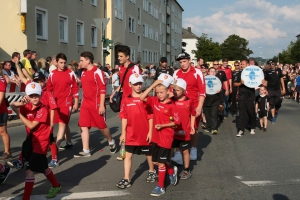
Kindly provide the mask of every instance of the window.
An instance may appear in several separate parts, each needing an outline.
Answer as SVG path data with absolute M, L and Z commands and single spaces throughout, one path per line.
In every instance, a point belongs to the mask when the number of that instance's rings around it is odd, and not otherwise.
M 151 14 L 152 4 L 150 1 L 148 4 L 148 13 Z
M 147 24 L 143 24 L 143 35 L 144 37 L 148 37 L 148 25 Z
M 65 43 L 69 42 L 68 41 L 68 18 L 65 16 L 59 15 L 59 41 Z
M 143 50 L 143 62 L 148 62 L 147 55 L 148 54 L 147 50 Z
M 135 21 L 133 17 L 129 16 L 129 32 L 135 33 Z
M 96 26 L 93 26 L 92 24 L 91 31 L 91 46 L 93 47 L 97 47 L 97 30 Z
M 166 24 L 166 15 L 164 14 L 160 15 L 162 16 L 162 23 L 165 24 Z
M 115 17 L 122 20 L 123 18 L 123 0 L 114 0 L 115 13 Z
M 152 63 L 152 54 L 149 50 L 148 55 L 148 62 L 151 63 Z
M 141 25 L 141 9 L 142 8 L 138 7 L 138 24 Z
M 136 4 L 136 0 L 130 0 L 130 2 L 133 2 L 131 3 Z
M 77 21 L 76 34 L 77 32 L 77 45 L 84 45 L 84 23 L 80 21 Z
M 174 22 L 172 20 L 171 24 L 171 28 L 173 31 L 174 27 Z
M 159 28 L 160 28 L 159 31 L 160 36 L 162 32 L 162 27 L 160 26 L 162 26 L 161 22 Z
M 138 52 L 141 52 L 141 39 L 139 34 L 138 39 Z
M 91 0 L 91 5 L 96 6 L 97 6 L 97 0 Z
M 131 47 L 130 48 L 130 52 L 131 56 L 130 54 L 130 60 L 134 62 L 135 60 L 135 48 Z
M 152 27 L 149 27 L 149 39 L 154 39 L 153 36 L 153 31 Z
M 165 44 L 166 44 L 166 34 L 162 34 L 162 43 Z
M 148 11 L 148 0 L 143 0 L 143 8 L 147 13 Z
M 36 7 L 36 38 L 42 40 L 47 40 L 48 38 L 48 17 L 47 10 L 40 8 Z
M 156 30 L 155 29 L 155 33 L 154 37 L 155 41 L 158 41 L 158 31 Z

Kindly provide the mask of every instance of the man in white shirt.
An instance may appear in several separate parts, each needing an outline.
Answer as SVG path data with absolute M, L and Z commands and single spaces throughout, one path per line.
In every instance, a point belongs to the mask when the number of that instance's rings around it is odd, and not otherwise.
M 50 73 L 58 67 L 56 67 L 57 65 L 56 56 L 55 54 L 52 58 L 52 60 L 51 65 L 49 69 L 49 73 Z

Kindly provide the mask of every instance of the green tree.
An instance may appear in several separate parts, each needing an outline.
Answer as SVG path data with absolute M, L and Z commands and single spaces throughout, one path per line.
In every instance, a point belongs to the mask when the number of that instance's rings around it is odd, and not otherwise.
M 207 34 L 203 33 L 202 36 L 197 38 L 196 48 L 198 49 L 192 51 L 192 53 L 194 53 L 197 59 L 202 58 L 206 61 L 210 61 L 219 60 L 221 59 L 221 52 L 219 43 L 212 40 L 212 38 L 208 38 Z
M 300 40 L 297 40 L 293 46 L 291 48 L 290 56 L 292 61 L 294 61 L 291 63 L 295 63 L 300 62 Z
M 247 59 L 251 53 L 252 55 L 253 53 L 253 51 L 248 48 L 249 40 L 248 42 L 245 38 L 241 38 L 240 36 L 234 34 L 229 36 L 228 37 L 220 46 L 220 48 L 222 52 L 222 58 L 226 58 L 229 60 L 240 60 Z

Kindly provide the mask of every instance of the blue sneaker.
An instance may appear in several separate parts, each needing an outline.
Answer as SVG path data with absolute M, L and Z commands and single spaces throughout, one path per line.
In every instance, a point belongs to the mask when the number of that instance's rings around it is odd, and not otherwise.
M 161 186 L 156 186 L 153 190 L 151 194 L 151 196 L 160 196 L 164 194 L 165 193 L 165 189 L 160 187 Z
M 55 168 L 55 167 L 59 166 L 58 162 L 54 160 L 51 160 L 48 165 L 49 168 Z
M 276 122 L 277 116 L 278 118 L 278 113 L 276 113 L 274 117 L 272 119 L 272 124 L 275 124 Z
M 170 184 L 174 185 L 174 187 L 177 183 L 178 177 L 177 179 L 177 175 L 178 169 L 175 165 L 173 169 L 174 170 L 174 174 L 170 175 L 169 176 L 170 180 Z

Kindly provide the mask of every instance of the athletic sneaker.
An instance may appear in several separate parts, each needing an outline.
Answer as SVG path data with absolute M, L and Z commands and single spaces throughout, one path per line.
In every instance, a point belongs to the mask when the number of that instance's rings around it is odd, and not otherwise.
M 83 152 L 79 152 L 79 153 L 74 155 L 75 158 L 82 157 L 90 157 L 91 155 L 90 151 L 89 153 L 86 153 L 82 151 Z
M 2 173 L 0 173 L 0 184 L 3 184 L 6 180 L 11 172 L 12 172 L 12 168 L 8 167 L 5 167 L 5 171 Z
M 277 116 L 278 118 L 278 113 L 276 113 L 274 117 L 273 117 L 271 121 L 272 121 L 272 124 L 275 124 L 276 122 Z
M 258 128 L 261 130 L 263 130 L 263 128 L 261 127 Z
M 204 132 L 208 132 L 207 133 L 211 131 L 209 129 L 205 129 Z
M 202 122 L 201 127 L 203 128 L 201 129 L 206 129 L 206 122 Z
M 182 155 L 180 151 L 176 151 L 174 154 L 174 155 L 171 159 L 172 161 L 179 165 L 183 165 L 183 160 Z
M 180 176 L 180 179 L 185 180 L 191 177 L 192 173 L 191 175 L 190 169 L 189 171 L 183 170 L 183 171 Z
M 250 134 L 255 134 L 255 129 L 251 129 Z
M 213 135 L 217 135 L 218 131 L 219 130 L 214 130 L 211 132 Z
M 73 147 L 73 144 L 66 143 L 64 146 L 60 146 L 59 149 L 62 150 L 69 149 Z
M 49 168 L 54 168 L 59 166 L 58 162 L 54 160 L 51 160 L 48 165 Z
M 9 153 L 3 153 L 2 157 L 0 158 L 3 160 L 4 160 L 12 158 L 12 155 Z
M 123 179 L 118 183 L 117 182 L 116 187 L 123 189 L 130 187 L 131 187 L 131 182 L 129 181 L 131 180 Z
M 151 194 L 151 196 L 160 196 L 164 194 L 165 193 L 165 189 L 160 187 L 161 186 L 156 186 L 153 190 Z
M 109 146 L 111 154 L 112 154 L 116 153 L 117 149 L 116 144 L 115 142 L 114 144 L 110 145 Z
M 175 186 L 177 183 L 178 178 L 177 175 L 178 169 L 175 165 L 173 168 L 174 172 L 173 174 L 169 175 L 170 183 L 171 184 Z
M 192 147 L 190 151 L 190 160 L 197 160 L 197 148 L 196 147 Z
M 156 178 L 158 177 L 155 170 L 154 171 L 154 172 L 149 171 L 148 174 L 148 178 L 147 176 L 146 181 L 147 183 L 154 182 L 155 182 Z
M 236 136 L 236 137 L 240 137 L 244 135 L 244 133 L 241 129 Z
M 123 161 L 125 159 L 121 157 L 119 157 L 115 158 L 119 161 Z
M 23 168 L 24 166 L 22 162 L 18 161 L 10 162 L 8 160 L 7 165 L 13 168 L 19 169 L 18 170 Z
M 56 195 L 61 189 L 61 184 L 60 186 L 55 188 L 53 187 L 51 187 L 47 195 L 46 194 L 46 198 L 54 198 Z
M 263 132 L 266 132 L 268 130 L 265 128 L 263 128 Z

